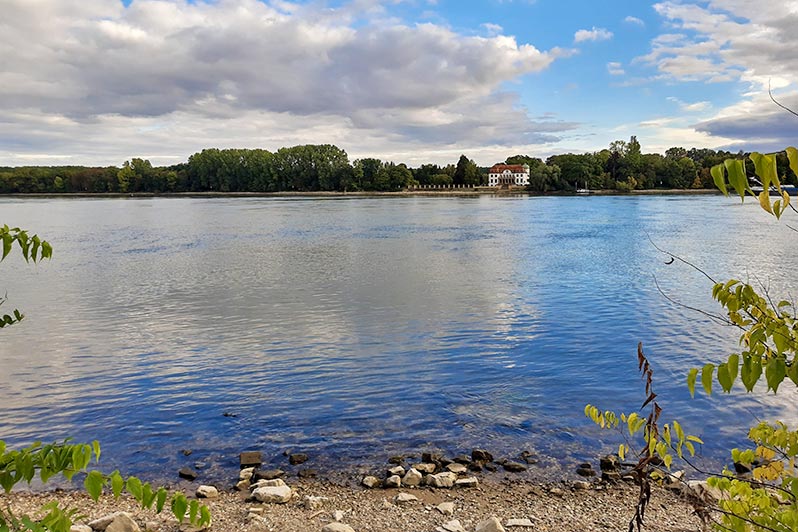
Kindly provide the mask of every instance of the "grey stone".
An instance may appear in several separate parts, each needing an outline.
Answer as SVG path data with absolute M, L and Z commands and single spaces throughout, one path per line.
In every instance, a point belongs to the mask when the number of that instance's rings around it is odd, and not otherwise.
M 94 520 L 89 522 L 88 526 L 94 530 L 102 532 L 106 530 L 106 529 L 116 517 L 123 512 L 115 512 L 117 513 L 107 515 Z
M 396 475 L 401 476 L 405 475 L 405 469 L 401 466 L 396 466 L 387 470 L 387 475 L 390 476 Z
M 436 507 L 437 510 L 444 515 L 453 515 L 455 508 L 455 504 L 452 502 L 443 502 Z
M 429 486 L 443 488 L 450 488 L 454 486 L 454 483 L 457 479 L 457 475 L 451 472 L 444 472 L 432 475 L 426 476 L 426 484 Z
M 534 525 L 530 519 L 525 518 L 523 519 L 508 519 L 505 524 L 506 527 L 534 527 Z
M 260 480 L 254 484 L 251 488 L 253 490 L 260 488 L 267 487 L 273 487 L 286 486 L 286 483 L 282 479 L 278 478 L 277 479 L 267 480 Z
M 361 483 L 364 486 L 370 489 L 376 488 L 380 483 L 380 481 L 377 477 L 373 476 L 368 476 L 364 477 Z
M 70 527 L 70 532 L 93 532 L 92 528 L 90 526 L 82 524 L 75 524 Z
M 421 484 L 423 477 L 422 473 L 415 469 L 411 467 L 402 479 L 402 485 L 411 487 L 418 486 Z
M 416 464 L 412 467 L 422 473 L 430 474 L 434 473 L 436 469 L 436 465 L 433 463 L 429 463 L 421 462 L 423 463 Z
M 321 532 L 355 532 L 353 528 L 348 525 L 341 523 L 337 522 L 333 522 L 326 525 L 322 528 Z
M 460 478 L 455 481 L 455 487 L 460 488 L 472 488 L 477 487 L 479 483 L 477 477 L 468 477 L 466 478 Z
M 285 485 L 280 486 L 267 486 L 258 488 L 253 491 L 252 495 L 255 500 L 265 503 L 272 503 L 283 504 L 289 502 L 293 493 L 291 488 Z
M 429 463 L 436 463 L 440 462 L 443 457 L 442 454 L 438 453 L 424 452 L 426 453 L 422 453 L 422 459 L 421 457 L 422 462 Z
M 294 453 L 289 455 L 289 463 L 292 465 L 297 465 L 301 464 L 305 462 L 309 459 L 308 455 L 304 453 Z
M 238 491 L 245 491 L 249 490 L 251 484 L 249 480 L 241 480 L 235 485 L 235 489 Z
M 495 517 L 491 517 L 479 523 L 476 527 L 475 532 L 505 532 L 505 530 L 501 523 L 499 519 Z
M 196 493 L 196 498 L 216 498 L 220 495 L 216 487 L 207 485 L 202 485 L 197 488 Z
M 724 497 L 724 493 L 717 488 L 710 487 L 707 481 L 690 480 L 684 484 L 683 493 L 693 496 L 707 503 L 713 504 L 718 502 Z
M 483 464 L 484 469 L 485 469 L 491 472 L 495 472 L 498 470 L 498 466 L 496 464 L 489 462 L 487 462 Z
M 473 449 L 471 455 L 472 461 L 487 462 L 493 461 L 493 455 L 486 450 L 482 449 Z
M 466 465 L 466 466 L 471 463 L 471 459 L 466 455 L 464 454 L 460 454 L 462 455 L 458 455 L 453 458 L 453 462 L 461 464 Z
M 405 457 L 401 455 L 395 455 L 397 456 L 393 456 L 388 459 L 388 462 L 395 465 L 400 465 L 405 462 Z
M 306 509 L 311 510 L 316 510 L 320 508 L 323 504 L 323 502 L 328 498 L 317 496 L 304 496 L 303 503 Z
M 577 476 L 578 475 L 584 477 L 592 477 L 596 475 L 596 471 L 595 471 L 591 468 L 580 467 L 576 469 Z
M 401 506 L 409 504 L 414 502 L 418 502 L 419 499 L 414 495 L 403 492 L 396 495 L 393 500 L 395 504 Z
M 561 497 L 564 495 L 564 491 L 560 488 L 556 487 L 551 487 L 553 488 L 549 489 L 549 494 L 554 496 Z
M 503 467 L 506 471 L 511 472 L 522 472 L 527 471 L 527 466 L 516 462 L 508 461 L 503 463 Z
M 297 476 L 304 479 L 317 477 L 318 473 L 318 471 L 314 469 L 310 468 L 305 468 L 307 469 L 302 469 L 298 471 Z
M 240 462 L 240 466 L 244 468 L 252 466 L 260 466 L 262 463 L 261 453 L 257 451 L 249 451 L 240 453 L 239 458 Z
M 401 485 L 401 478 L 397 475 L 393 475 L 387 478 L 386 478 L 383 484 L 384 488 L 399 488 Z
M 603 471 L 601 479 L 606 482 L 615 484 L 621 482 L 621 474 L 616 471 Z
M 574 489 L 582 491 L 587 490 L 589 490 L 591 486 L 590 482 L 586 481 L 574 481 L 573 484 Z
M 248 467 L 240 470 L 239 475 L 239 480 L 249 480 L 253 477 L 255 472 L 255 468 L 253 467 Z
M 196 471 L 188 467 L 182 467 L 178 472 L 179 477 L 192 481 L 196 479 L 198 475 Z
M 113 521 L 109 524 L 105 530 L 105 532 L 140 532 L 140 527 L 132 518 L 128 513 L 120 512 L 122 513 L 117 514 Z
M 437 532 L 466 532 L 459 520 L 453 520 L 443 524 L 442 526 L 437 528 Z
M 337 522 L 341 522 L 343 520 L 344 516 L 345 515 L 343 511 L 339 510 L 335 510 L 333 513 L 333 520 Z
M 451 463 L 446 466 L 447 470 L 453 473 L 458 474 L 466 473 L 468 469 L 465 465 L 458 463 Z
M 282 469 L 268 469 L 270 470 L 259 471 L 255 471 L 253 476 L 254 480 L 271 480 L 282 477 L 286 474 Z

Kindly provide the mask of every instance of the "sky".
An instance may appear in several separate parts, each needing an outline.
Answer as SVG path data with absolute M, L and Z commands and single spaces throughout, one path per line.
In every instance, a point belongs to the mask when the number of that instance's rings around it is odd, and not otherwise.
M 663 152 L 672 146 L 774 151 L 797 143 L 798 118 L 778 108 L 768 97 L 768 86 L 781 103 L 798 110 L 798 56 L 792 35 L 798 26 L 798 0 L 672 0 L 653 2 L 638 0 L 205 0 L 0 0 L 0 166 L 43 165 L 117 165 L 134 156 L 148 159 L 157 166 L 179 163 L 206 147 L 276 149 L 299 144 L 335 144 L 355 158 L 375 157 L 416 166 L 425 163 L 453 164 L 462 153 L 485 167 L 515 154 L 538 156 L 599 151 L 615 140 L 637 136 L 644 152 Z

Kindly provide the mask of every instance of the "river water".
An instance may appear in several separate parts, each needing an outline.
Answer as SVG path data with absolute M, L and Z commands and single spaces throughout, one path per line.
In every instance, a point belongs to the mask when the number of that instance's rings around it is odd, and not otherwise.
M 761 213 L 757 206 L 715 196 L 597 197 L 483 197 L 473 198 L 312 198 L 0 199 L 0 223 L 27 228 L 53 243 L 53 260 L 29 266 L 16 254 L 0 264 L 0 289 L 10 296 L 2 311 L 19 308 L 28 315 L 21 324 L 0 331 L 0 438 L 16 446 L 38 439 L 101 440 L 105 465 L 152 478 L 172 478 L 178 466 L 199 465 L 209 477 L 228 478 L 236 468 L 238 452 L 259 449 L 267 460 L 282 465 L 286 448 L 310 453 L 312 466 L 379 464 L 390 454 L 435 449 L 455 454 L 480 445 L 508 457 L 526 449 L 541 455 L 540 475 L 552 475 L 618 446 L 616 435 L 596 429 L 582 414 L 585 402 L 629 411 L 639 407 L 644 394 L 635 361 L 639 340 L 654 364 L 654 384 L 666 421 L 674 417 L 707 442 L 700 450 L 704 460 L 718 462 L 757 418 L 798 420 L 795 392 L 786 384 L 778 395 L 736 393 L 690 398 L 684 380 L 689 367 L 722 360 L 736 348 L 737 333 L 682 305 L 718 312 L 708 280 L 695 270 L 656 251 L 652 243 L 681 256 L 722 281 L 732 276 L 764 283 L 777 298 L 788 293 L 796 278 L 795 233 Z

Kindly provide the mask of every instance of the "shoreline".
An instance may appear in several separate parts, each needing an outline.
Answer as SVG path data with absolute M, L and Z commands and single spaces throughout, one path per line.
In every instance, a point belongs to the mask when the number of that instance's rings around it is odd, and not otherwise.
M 372 197 L 470 197 L 493 196 L 567 197 L 616 196 L 721 195 L 721 192 L 715 189 L 656 189 L 621 192 L 614 190 L 600 190 L 592 191 L 588 194 L 578 194 L 571 192 L 559 191 L 542 193 L 523 190 L 489 190 L 487 186 L 475 189 L 409 190 L 392 192 L 370 191 L 348 192 L 333 191 L 277 192 L 184 192 L 152 193 L 148 192 L 122 193 L 101 192 L 95 193 L 84 192 L 68 193 L 18 193 L 0 194 L 0 198 L 40 199 L 67 198 L 99 198 L 103 199 L 116 198 L 349 198 Z
M 493 517 L 504 525 L 523 523 L 507 529 L 540 532 L 594 532 L 610 530 L 625 530 L 634 513 L 638 490 L 635 485 L 594 482 L 586 488 L 559 482 L 547 483 L 519 480 L 486 481 L 477 487 L 460 489 L 414 488 L 369 489 L 314 480 L 288 481 L 293 493 L 289 501 L 283 504 L 247 502 L 247 493 L 221 490 L 218 497 L 201 500 L 210 508 L 213 521 L 209 530 L 221 532 L 250 531 L 300 532 L 338 530 L 394 532 L 474 531 L 479 524 Z M 9 505 L 14 512 L 36 513 L 41 506 L 54 500 L 77 510 L 84 516 L 75 523 L 83 524 L 119 511 L 128 512 L 143 530 L 154 532 L 185 532 L 192 529 L 178 524 L 167 510 L 161 514 L 139 509 L 134 501 L 124 496 L 118 500 L 106 494 L 95 504 L 84 491 L 53 491 L 33 493 L 15 492 L 10 495 L 0 494 L 0 506 Z M 687 498 L 671 490 L 655 486 L 646 516 L 649 529 L 667 532 L 681 532 L 701 529 L 701 524 Z M 197 486 L 182 484 L 176 488 L 192 498 Z M 458 521 L 462 529 L 454 528 L 453 520 Z

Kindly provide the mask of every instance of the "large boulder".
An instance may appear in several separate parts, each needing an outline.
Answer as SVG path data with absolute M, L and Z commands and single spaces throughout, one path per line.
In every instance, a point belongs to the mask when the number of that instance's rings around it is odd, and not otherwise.
M 454 484 L 457 479 L 457 475 L 451 472 L 444 472 L 436 474 L 427 476 L 426 481 L 427 485 L 433 487 L 446 488 L 450 488 L 454 486 Z
M 499 519 L 495 517 L 490 517 L 476 526 L 475 532 L 505 532 L 505 529 L 502 525 Z
M 252 493 L 252 497 L 256 500 L 263 503 L 269 503 L 284 504 L 290 501 L 293 494 L 292 489 L 285 485 L 280 486 L 267 486 L 256 488 Z

